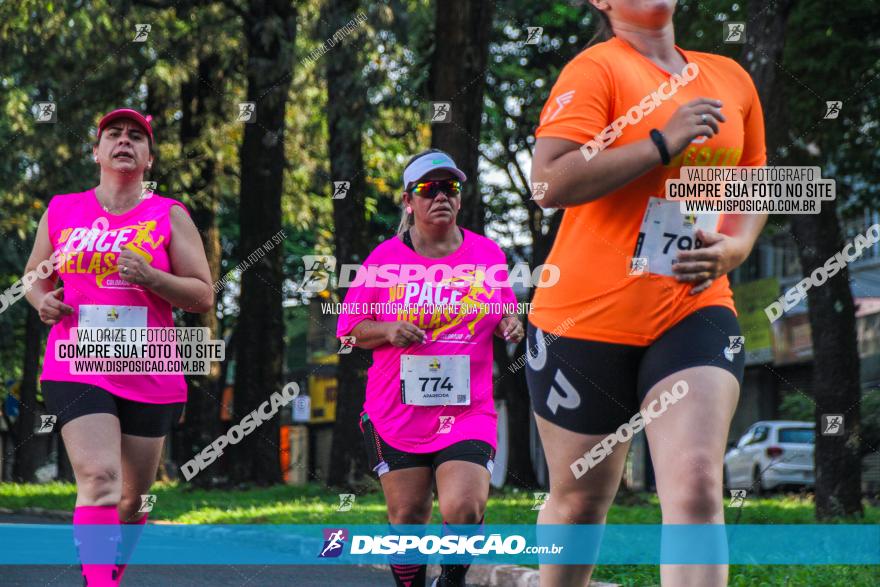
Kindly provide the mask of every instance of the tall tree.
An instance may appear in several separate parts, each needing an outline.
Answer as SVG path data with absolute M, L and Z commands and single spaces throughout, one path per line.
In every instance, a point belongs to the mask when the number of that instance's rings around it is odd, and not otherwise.
M 784 62 L 790 76 L 786 86 L 798 90 L 801 100 L 789 101 L 788 124 L 791 134 L 788 160 L 803 165 L 820 165 L 825 174 L 836 177 L 837 201 L 822 203 L 821 214 L 793 216 L 791 223 L 804 275 L 810 275 L 843 247 L 844 239 L 837 215 L 865 204 L 877 208 L 877 195 L 877 54 L 864 51 L 864 39 L 876 38 L 876 2 L 852 1 L 833 11 L 817 0 L 796 3 L 790 19 L 792 30 L 807 31 L 791 39 Z M 848 273 L 845 269 L 826 282 L 809 290 L 808 307 L 813 349 L 813 389 L 817 430 L 821 430 L 823 414 L 844 414 L 844 435 L 838 436 L 817 435 L 815 454 L 816 476 L 816 517 L 821 520 L 837 516 L 862 516 L 861 498 L 861 387 L 853 302 Z M 837 118 L 825 119 L 828 100 L 840 100 L 841 110 Z
M 839 39 L 830 35 L 835 27 L 858 22 L 870 12 L 869 3 L 854 2 L 837 11 L 829 11 L 823 3 L 811 1 L 797 4 L 791 0 L 781 0 L 769 6 L 761 2 L 748 2 L 747 42 L 741 59 L 754 78 L 764 107 L 767 127 L 768 165 L 823 165 L 824 170 L 835 169 L 841 177 L 841 165 L 853 165 L 833 145 L 845 143 L 846 127 L 859 127 L 859 122 L 818 125 L 826 105 L 810 87 L 865 87 L 858 82 L 869 73 L 871 60 L 849 63 L 847 68 L 839 68 L 833 52 L 840 49 Z M 821 431 L 823 414 L 845 414 L 844 436 L 817 435 L 814 455 L 816 471 L 816 517 L 821 520 L 837 516 L 861 515 L 860 410 L 860 373 L 855 324 L 855 309 L 846 267 L 819 287 L 810 288 L 808 295 L 808 313 L 812 333 L 814 413 L 817 431 Z M 804 276 L 810 275 L 844 246 L 836 201 L 822 202 L 820 215 L 793 215 L 789 220 Z M 851 180 L 838 181 L 838 200 L 852 200 Z M 786 28 L 811 32 L 786 39 Z M 857 102 L 847 104 L 851 113 L 860 111 Z M 852 47 L 854 56 L 859 49 Z
M 221 59 L 217 52 L 200 47 L 195 70 L 180 86 L 181 105 L 180 146 L 182 159 L 192 164 L 190 183 L 186 190 L 191 198 L 191 212 L 194 223 L 199 226 L 211 274 L 216 281 L 221 278 L 221 248 L 217 216 L 221 198 L 217 177 L 217 163 L 210 151 L 208 126 L 221 124 L 224 108 L 222 97 L 223 71 Z M 185 414 L 186 425 L 182 431 L 182 447 L 188 455 L 197 453 L 216 437 L 221 395 L 219 383 L 220 364 L 214 361 L 209 375 L 188 377 L 189 389 Z M 216 312 L 212 310 L 201 314 L 185 314 L 184 321 L 187 326 L 209 328 L 213 339 L 220 336 Z M 196 484 L 208 484 L 209 476 L 195 476 L 192 481 Z
M 485 211 L 478 182 L 478 163 L 489 40 L 492 29 L 492 17 L 495 3 L 481 0 L 436 0 L 435 46 L 431 59 L 428 87 L 431 102 L 451 102 L 450 120 L 446 122 L 434 122 L 432 126 L 432 146 L 448 152 L 468 178 L 462 193 L 462 205 L 458 220 L 460 224 L 478 233 L 483 233 L 485 224 Z
M 349 182 L 349 190 L 344 198 L 333 200 L 334 244 L 338 264 L 362 262 L 371 244 L 367 221 L 366 196 L 368 188 L 363 153 L 363 134 L 367 116 L 367 88 L 364 77 L 364 65 L 361 53 L 360 27 L 344 29 L 359 13 L 360 0 L 330 0 L 325 6 L 325 38 L 341 39 L 321 58 L 325 62 L 328 95 L 327 110 L 331 180 Z M 328 473 L 328 485 L 340 487 L 348 486 L 367 471 L 356 422 L 365 397 L 365 371 L 370 363 L 370 352 L 356 347 L 350 354 L 340 354 L 337 375 L 338 397 L 332 444 L 332 457 Z M 348 31 L 345 38 L 338 32 L 344 30 Z M 338 293 L 344 298 L 345 289 Z
M 808 310 L 813 352 L 813 395 L 815 403 L 816 432 L 823 430 L 823 414 L 844 414 L 844 434 L 840 436 L 817 434 L 814 454 L 816 477 L 816 517 L 821 520 L 838 516 L 861 515 L 863 511 L 861 500 L 860 367 L 855 324 L 855 307 L 849 281 L 849 270 L 845 267 L 820 287 L 813 287 L 808 293 Z M 822 202 L 820 214 L 792 216 L 791 223 L 794 238 L 799 243 L 798 251 L 804 276 L 809 276 L 844 247 L 844 243 L 835 201 Z
M 247 80 L 246 101 L 254 103 L 256 120 L 245 124 L 243 143 L 240 152 L 240 248 L 243 258 L 257 250 L 281 229 L 281 199 L 285 166 L 284 135 L 285 112 L 293 66 L 297 13 L 296 5 L 288 0 L 250 0 L 245 8 L 240 10 L 247 50 Z M 282 390 L 283 336 L 282 305 L 282 247 L 275 247 L 241 275 L 240 317 L 237 335 L 234 412 L 237 420 L 254 410 L 273 393 Z M 278 483 L 281 479 L 279 456 L 279 421 L 277 417 L 264 423 L 256 432 L 230 449 L 231 480 L 238 482 Z
M 43 326 L 36 311 L 28 305 L 25 329 L 25 347 L 23 371 L 19 395 L 19 415 L 16 422 L 14 440 L 16 444 L 16 451 L 13 472 L 13 481 L 28 483 L 36 481 L 35 475 L 38 464 L 37 454 L 39 445 L 33 441 L 36 427 L 37 386 L 39 359 L 42 350 Z

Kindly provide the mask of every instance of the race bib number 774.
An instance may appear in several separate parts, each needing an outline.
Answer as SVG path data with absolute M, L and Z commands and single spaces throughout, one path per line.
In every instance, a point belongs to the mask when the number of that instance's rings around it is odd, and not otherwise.
M 470 405 L 470 368 L 468 355 L 439 355 L 433 356 L 401 355 L 401 400 L 403 404 L 425 406 Z

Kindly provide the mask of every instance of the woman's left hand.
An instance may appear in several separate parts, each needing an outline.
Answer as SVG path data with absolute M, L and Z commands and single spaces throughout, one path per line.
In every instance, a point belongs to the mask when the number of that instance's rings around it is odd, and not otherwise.
M 524 330 L 521 322 L 517 316 L 513 315 L 509 315 L 502 318 L 495 330 L 496 335 L 503 338 L 506 341 L 517 343 L 521 341 L 524 335 Z
M 118 274 L 123 280 L 149 288 L 153 280 L 156 270 L 141 256 L 125 248 L 118 257 L 117 264 Z
M 673 265 L 672 269 L 678 281 L 695 284 L 690 293 L 694 295 L 704 291 L 712 284 L 714 279 L 727 274 L 741 264 L 747 257 L 750 249 L 740 239 L 724 234 L 706 231 L 698 229 L 695 236 L 704 244 L 701 248 L 679 252 Z

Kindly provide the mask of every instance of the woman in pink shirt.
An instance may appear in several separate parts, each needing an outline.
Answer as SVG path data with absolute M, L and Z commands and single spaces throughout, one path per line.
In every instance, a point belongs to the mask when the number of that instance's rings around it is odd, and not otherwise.
M 373 350 L 373 363 L 368 372 L 366 396 L 361 422 L 369 458 L 385 493 L 390 524 L 428 524 L 433 504 L 432 484 L 436 481 L 442 519 L 449 524 L 478 524 L 483 520 L 498 433 L 492 392 L 493 334 L 518 343 L 524 330 L 514 308 L 517 301 L 508 283 L 506 256 L 492 240 L 457 226 L 456 217 L 461 205 L 461 183 L 467 179 L 447 153 L 431 149 L 413 157 L 404 169 L 403 198 L 405 209 L 398 235 L 377 246 L 365 260 L 359 283 L 348 289 L 336 336 L 354 336 L 354 345 Z M 391 564 L 397 586 L 417 587 L 425 584 L 425 565 Z M 444 565 L 434 585 L 463 585 L 468 565 Z
M 141 512 L 141 495 L 148 494 L 157 472 L 165 436 L 180 417 L 186 401 L 186 383 L 182 373 L 154 375 L 110 373 L 108 369 L 82 372 L 58 348 L 73 337 L 73 328 L 96 327 L 118 332 L 123 328 L 173 327 L 172 306 L 196 313 L 211 311 L 214 302 L 211 276 L 199 232 L 181 203 L 142 189 L 142 179 L 153 163 L 153 132 L 148 118 L 131 109 L 118 109 L 100 119 L 93 157 L 100 170 L 100 185 L 84 192 L 54 196 L 40 221 L 36 238 L 25 272 L 38 276 L 26 295 L 44 323 L 51 325 L 40 386 L 49 412 L 55 416 L 77 480 L 77 498 L 73 522 L 81 559 L 105 556 L 116 551 L 116 564 L 82 564 L 83 583 L 91 587 L 119 584 L 134 543 L 148 516 Z M 94 525 L 111 525 L 107 541 L 88 528 Z M 122 541 L 120 523 L 128 524 Z M 64 286 L 55 288 L 59 277 Z

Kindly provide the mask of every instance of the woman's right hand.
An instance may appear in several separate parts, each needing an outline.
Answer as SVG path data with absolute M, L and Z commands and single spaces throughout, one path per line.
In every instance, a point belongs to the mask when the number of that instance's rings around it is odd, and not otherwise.
M 42 298 L 38 307 L 38 313 L 42 322 L 49 325 L 53 325 L 57 323 L 64 317 L 73 313 L 74 309 L 63 302 L 63 287 L 47 292 Z
M 397 321 L 392 323 L 388 323 L 387 339 L 390 344 L 396 347 L 403 348 L 415 343 L 422 343 L 426 342 L 426 332 L 408 322 L 402 321 Z
M 681 152 L 696 138 L 700 136 L 713 137 L 719 132 L 718 122 L 726 122 L 726 118 L 721 112 L 722 101 L 718 100 L 700 97 L 679 107 L 662 130 L 671 158 Z

